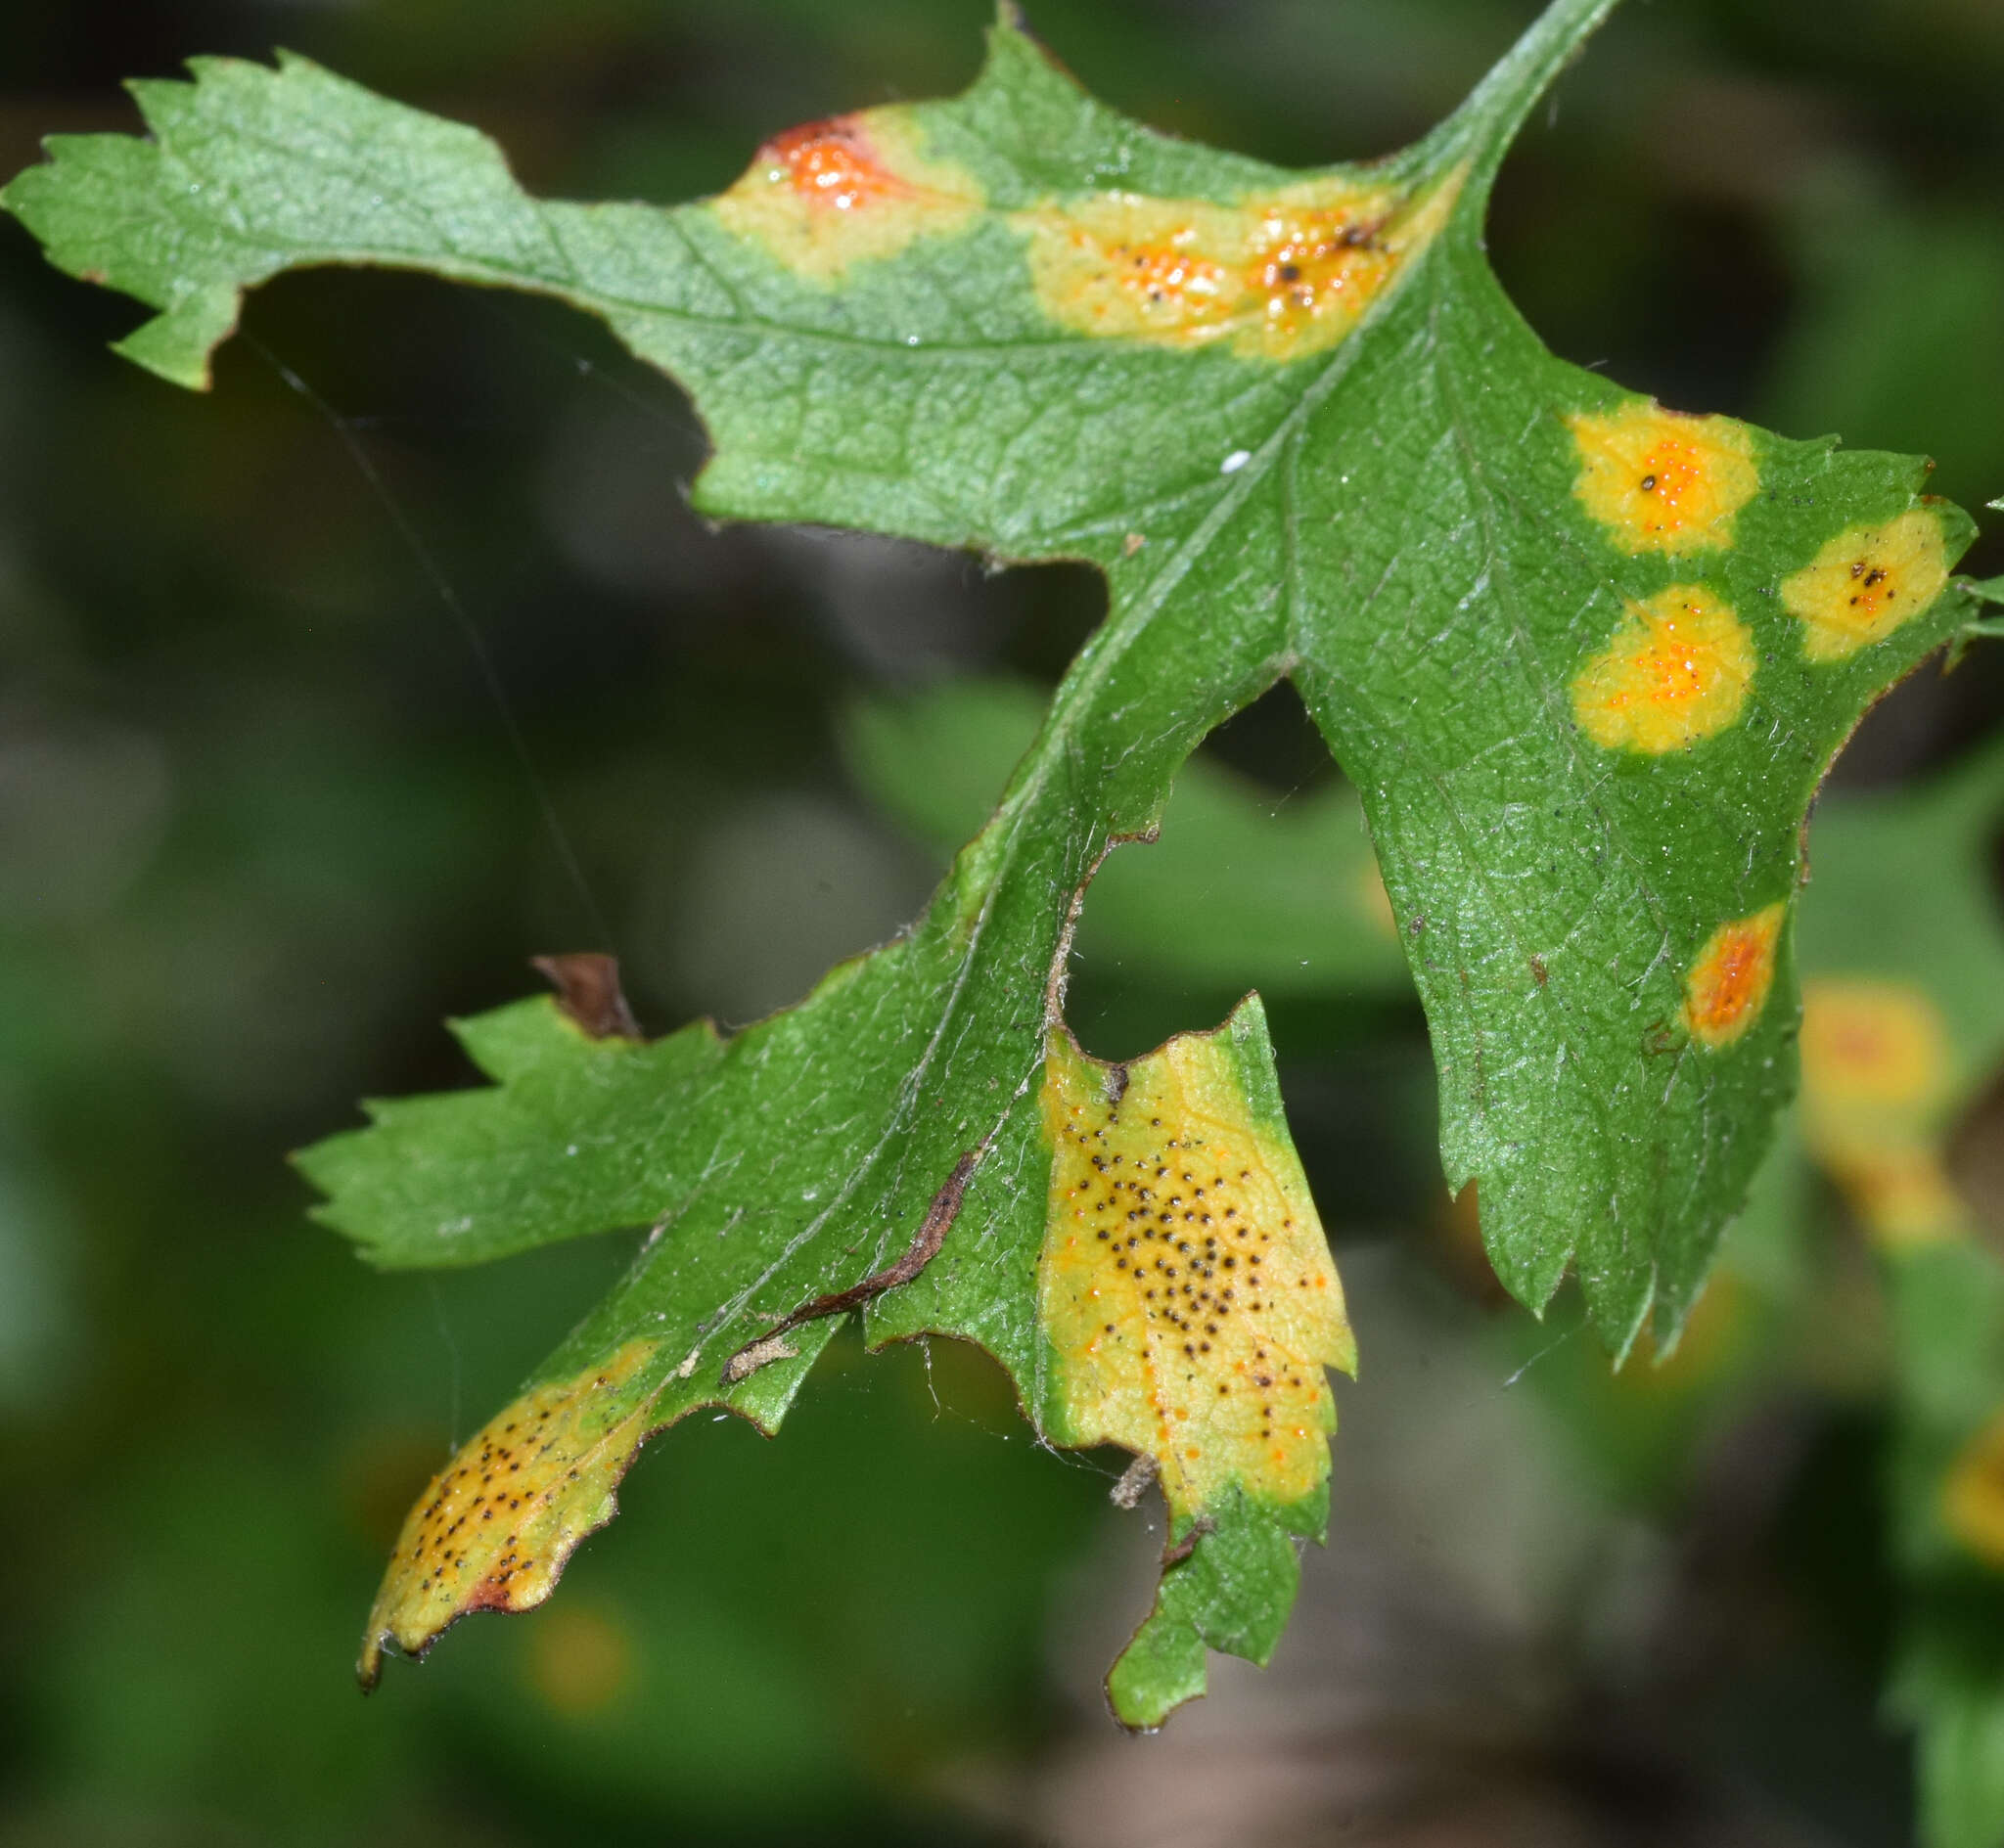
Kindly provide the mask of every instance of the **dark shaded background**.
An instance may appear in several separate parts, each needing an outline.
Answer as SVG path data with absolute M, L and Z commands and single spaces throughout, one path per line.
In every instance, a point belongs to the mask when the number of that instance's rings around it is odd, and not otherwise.
M 352 1119 L 353 1099 L 469 1079 L 439 1020 L 524 993 L 530 954 L 603 943 L 620 953 L 647 1026 L 754 1017 L 914 913 L 934 873 L 845 779 L 836 726 L 855 695 L 979 669 L 1055 678 L 1101 606 L 1086 573 L 1008 572 L 866 538 L 705 528 L 682 505 L 703 436 L 678 393 L 559 309 L 396 276 L 315 272 L 264 291 L 205 399 L 176 392 L 105 354 L 135 310 L 56 276 L 15 225 L 0 226 L 0 1453 L 7 1586 L 0 1629 L 0 1843 L 1057 1840 L 1068 1843 L 1896 1843 L 1908 1838 L 1905 1748 L 1874 1719 L 1888 1601 L 1871 1510 L 1872 1413 L 1845 1391 L 1772 1385 L 1717 1405 L 1662 1381 L 1609 1389 L 1582 1339 L 1506 1386 L 1538 1338 L 1498 1322 L 1433 1165 L 1432 1080 L 1416 1011 L 1295 1002 L 1274 1019 L 1302 1151 L 1343 1255 L 1369 1371 L 1343 1400 L 1333 1548 L 1309 1560 L 1301 1616 L 1269 1676 L 1224 1667 L 1212 1700 L 1153 1742 L 1119 1739 L 1097 1706 L 1096 1676 L 1145 1600 L 1152 1536 L 1106 1506 L 1107 1463 L 1034 1451 L 993 1368 L 966 1350 L 832 1351 L 780 1442 L 701 1420 L 660 1441 L 545 1612 L 470 1626 L 365 1705 L 346 1675 L 370 1591 L 407 1499 L 623 1264 L 616 1239 L 438 1280 L 373 1277 L 309 1222 L 285 1151 Z M 1556 350 L 1675 403 L 1936 456 L 1939 490 L 1976 507 L 2004 490 L 2004 0 L 1631 0 L 1513 158 L 1491 233 L 1503 279 Z M 533 189 L 674 201 L 727 185 L 764 135 L 800 118 L 960 86 L 979 62 L 981 0 L 23 0 L 0 35 L 0 172 L 26 164 L 45 131 L 132 126 L 116 79 L 280 44 L 496 134 Z M 1036 0 L 1030 24 L 1100 94 L 1158 124 L 1290 162 L 1383 152 L 1448 110 L 1531 13 L 1524 0 Z M 1953 753 L 1999 711 L 2000 665 L 1980 655 L 1948 681 L 1928 670 L 1871 719 L 1840 775 L 1890 780 Z M 1080 970 L 1073 1018 L 1107 1056 L 1219 1016 L 1230 996 L 1130 986 L 1116 968 Z M 1326 772 L 1297 708 L 1275 697 L 1214 745 L 1284 797 Z

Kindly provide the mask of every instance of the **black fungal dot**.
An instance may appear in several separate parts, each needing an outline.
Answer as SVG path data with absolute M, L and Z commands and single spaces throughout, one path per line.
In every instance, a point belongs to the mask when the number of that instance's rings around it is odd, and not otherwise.
M 1640 483 L 1641 490 L 1645 492 L 1653 492 L 1658 484 L 1658 478 L 1656 474 L 1652 473 L 1644 476 Z

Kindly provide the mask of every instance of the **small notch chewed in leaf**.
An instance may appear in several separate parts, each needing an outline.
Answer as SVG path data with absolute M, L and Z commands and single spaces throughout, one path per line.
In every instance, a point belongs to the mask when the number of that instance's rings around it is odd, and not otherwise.
M 1677 584 L 1643 602 L 1631 603 L 1606 647 L 1587 661 L 1571 685 L 1573 711 L 1583 731 L 1600 746 L 1655 755 L 1683 750 L 1738 722 L 1757 664 L 1752 636 L 1727 604 L 1702 586 Z
M 1933 606 L 1947 585 L 1950 562 L 1942 522 L 1931 505 L 1911 508 L 1890 520 L 1849 528 L 1827 543 L 1810 565 L 1790 577 L 1781 587 L 1783 606 L 1804 624 L 1802 656 L 1814 663 L 1836 663 L 1884 639 Z
M 1568 419 L 1580 466 L 1574 495 L 1617 550 L 1633 555 L 1653 552 L 1674 557 L 1733 545 L 1735 518 L 1758 492 L 1759 480 L 1748 428 L 1721 416 L 1694 416 L 1668 411 L 1649 399 L 1633 399 L 1610 413 L 1578 413 Z
M 652 1342 L 634 1339 L 604 1364 L 575 1377 L 537 1384 L 504 1410 L 454 1454 L 407 1517 L 369 1617 L 357 1674 L 366 1690 L 377 1684 L 386 1647 L 418 1657 L 459 1617 L 480 1610 L 524 1611 L 547 1599 L 579 1542 L 615 1517 L 616 1484 L 649 1432 L 654 1394 L 633 1390 L 656 1347 Z
M 1113 1066 L 1087 1057 L 1062 1027 L 1050 1035 L 1041 1095 L 1044 1136 L 1051 1157 L 1047 1226 L 1038 1271 L 1039 1321 L 1049 1353 L 1047 1426 L 1058 1442 L 1115 1443 L 1151 1462 L 1171 1517 L 1165 1567 L 1179 1569 L 1204 1549 L 1249 1546 L 1269 1555 L 1275 1532 L 1318 1533 L 1324 1516 L 1335 1407 L 1325 1369 L 1355 1370 L 1355 1348 L 1336 1269 L 1278 1106 L 1262 1013 L 1252 997 L 1218 1033 L 1178 1035 L 1146 1059 Z M 1117 1714 L 1129 1725 L 1148 1726 L 1202 1687 L 1204 1639 L 1216 1613 L 1165 1600 L 1109 1683 Z M 1168 1625 L 1180 1633 L 1178 1678 L 1135 1677 Z
M 1708 1048 L 1722 1049 L 1743 1037 L 1760 1017 L 1773 983 L 1786 906 L 1776 901 L 1746 918 L 1723 923 L 1709 935 L 1687 974 L 1684 1021 L 1693 1038 Z
M 592 1040 L 624 1039 L 639 1042 L 644 1037 L 621 988 L 617 959 L 604 953 L 586 952 L 537 956 L 530 964 L 555 986 L 559 1011 Z

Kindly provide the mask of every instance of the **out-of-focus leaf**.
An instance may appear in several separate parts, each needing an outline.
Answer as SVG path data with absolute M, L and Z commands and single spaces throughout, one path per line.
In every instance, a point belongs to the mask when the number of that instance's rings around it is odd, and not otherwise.
M 1358 800 L 1347 788 L 1312 790 L 1278 803 L 1242 778 L 1201 756 L 1182 767 L 1162 813 L 1160 837 L 1144 852 L 1116 854 L 1095 880 L 1078 927 L 1077 950 L 1085 965 L 1117 964 L 1139 977 L 1157 972 L 1213 985 L 1257 988 L 1268 997 L 1293 993 L 1407 993 L 1411 981 Z M 866 790 L 942 858 L 979 828 L 999 788 L 1035 738 L 1044 703 L 1040 695 L 1014 682 L 950 681 L 912 697 L 858 704 L 844 732 L 849 762 Z
M 1929 1848 L 1990 1848 L 2004 1833 L 2004 1266 L 1951 1178 L 1946 1153 L 1954 1127 L 2004 1062 L 2004 931 L 1988 877 L 1989 852 L 2004 809 L 2004 750 L 1994 745 L 1928 788 L 1834 799 L 1818 816 L 1811 842 L 1815 879 L 1801 912 L 1804 982 L 1802 1147 L 1834 1182 L 1880 1252 L 1890 1304 L 1896 1434 L 1889 1482 L 1894 1560 L 1906 1588 L 1905 1639 L 1893 1701 L 1918 1727 L 1923 1837 Z

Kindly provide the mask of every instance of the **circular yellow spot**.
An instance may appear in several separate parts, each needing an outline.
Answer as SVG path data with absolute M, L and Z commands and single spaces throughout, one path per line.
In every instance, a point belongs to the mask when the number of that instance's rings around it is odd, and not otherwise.
M 1811 662 L 1836 662 L 1886 637 L 1932 606 L 1946 585 L 1949 570 L 1942 522 L 1927 508 L 1914 508 L 1889 522 L 1851 527 L 1824 546 L 1812 563 L 1785 581 L 1780 590 L 1784 608 L 1804 623 L 1803 656 Z
M 1624 615 L 1604 649 L 1589 658 L 1575 676 L 1571 689 L 1575 721 L 1600 746 L 1659 755 L 1686 748 L 1732 726 L 1740 717 L 1757 663 L 1751 635 L 1729 607 L 1699 585 L 1678 585 L 1625 607 Z
M 1735 517 L 1758 491 L 1758 474 L 1751 457 L 1751 435 L 1745 427 L 1723 417 L 1694 417 L 1667 411 L 1647 399 L 1634 399 L 1610 414 L 1576 414 L 1568 419 L 1581 467 L 1573 491 L 1590 517 L 1605 527 L 1616 548 L 1631 555 L 1652 552 L 1676 556 L 1731 546 Z

